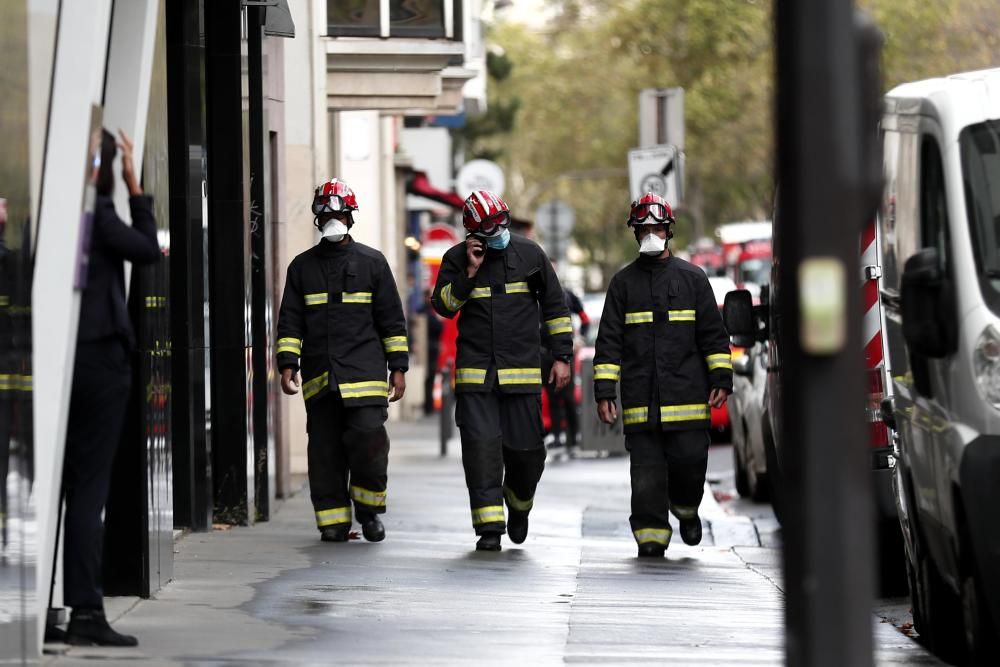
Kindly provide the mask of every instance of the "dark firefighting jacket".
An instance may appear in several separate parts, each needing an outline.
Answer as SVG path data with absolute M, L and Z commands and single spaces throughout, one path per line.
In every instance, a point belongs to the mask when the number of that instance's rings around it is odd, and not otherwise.
M 707 276 L 700 268 L 675 257 L 660 259 L 641 256 L 612 277 L 600 322 L 594 360 L 595 399 L 615 399 L 615 385 L 620 380 L 623 424 L 625 433 L 649 430 L 658 426 L 664 430 L 702 429 L 710 427 L 710 408 L 707 402 L 711 387 L 732 391 L 732 369 L 729 339 Z
M 572 355 L 572 325 L 561 287 L 548 259 L 537 243 L 513 234 L 509 244 L 503 251 L 487 249 L 484 261 L 474 278 L 468 278 L 465 242 L 451 247 L 444 255 L 432 299 L 434 309 L 444 317 L 453 318 L 459 313 L 455 380 L 456 392 L 486 392 L 496 387 L 502 393 L 540 393 L 545 378 L 541 377 L 539 315 L 541 309 L 543 323 L 552 338 L 552 353 L 557 358 Z
M 342 245 L 323 241 L 297 256 L 289 266 L 278 319 L 277 363 L 280 370 L 301 368 L 303 396 L 308 406 L 328 392 L 339 392 L 346 406 L 387 405 L 388 389 L 387 370 L 408 370 L 408 348 L 405 321 L 397 288 L 386 258 L 375 249 L 353 241 Z

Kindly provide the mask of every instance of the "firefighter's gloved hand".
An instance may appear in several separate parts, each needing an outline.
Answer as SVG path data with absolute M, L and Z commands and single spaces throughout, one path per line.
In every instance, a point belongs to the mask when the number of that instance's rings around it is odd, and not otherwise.
M 476 275 L 485 258 L 485 249 L 483 241 L 473 235 L 469 235 L 466 240 L 467 268 L 467 275 L 470 279 Z
M 597 406 L 599 419 L 604 423 L 609 425 L 614 424 L 617 418 L 617 406 L 615 401 L 611 399 L 600 399 Z
M 281 378 L 281 387 L 283 392 L 288 395 L 294 395 L 298 393 L 300 384 L 297 371 L 291 368 L 287 368 L 282 371 Z
M 570 368 L 568 363 L 556 360 L 553 364 L 548 383 L 554 385 L 558 392 L 567 386 L 570 380 Z
M 709 398 L 709 404 L 715 408 L 721 408 L 727 401 L 728 396 L 730 392 L 724 389 L 716 388 L 711 391 Z
M 403 397 L 406 388 L 405 375 L 402 370 L 393 370 L 390 376 L 390 382 L 391 388 L 389 398 L 389 402 L 394 402 L 399 400 Z

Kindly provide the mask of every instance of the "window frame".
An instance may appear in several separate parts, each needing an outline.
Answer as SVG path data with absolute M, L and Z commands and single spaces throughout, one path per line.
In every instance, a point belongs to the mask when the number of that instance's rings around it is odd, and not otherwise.
M 326 9 L 326 23 L 327 27 L 326 36 L 331 37 L 358 37 L 397 38 L 441 39 L 454 40 L 456 35 L 455 24 L 456 16 L 462 17 L 462 8 L 456 13 L 455 6 L 464 0 L 439 0 L 442 5 L 442 28 L 424 26 L 418 27 L 392 27 L 390 19 L 390 0 L 378 0 L 378 25 L 358 27 L 350 26 L 337 26 L 330 23 L 330 5 L 337 0 L 327 0 Z

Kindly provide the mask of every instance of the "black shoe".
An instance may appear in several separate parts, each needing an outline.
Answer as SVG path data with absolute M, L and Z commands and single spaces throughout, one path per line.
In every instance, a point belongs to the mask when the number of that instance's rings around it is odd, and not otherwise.
M 696 516 L 691 519 L 680 519 L 680 530 L 681 536 L 685 544 L 692 546 L 698 545 L 702 539 L 702 525 L 699 518 Z
M 104 612 L 99 610 L 73 610 L 66 634 L 66 642 L 71 645 L 78 646 L 106 646 L 133 647 L 139 645 L 136 637 L 118 633 L 111 628 L 106 619 Z
M 329 526 L 321 528 L 321 540 L 328 542 L 345 542 L 349 539 L 351 524 L 337 524 L 339 525 Z
M 501 533 L 484 533 L 476 543 L 476 551 L 501 551 Z
M 54 625 L 47 625 L 44 634 L 44 643 L 66 643 L 67 637 L 67 631 Z
M 507 534 L 511 541 L 516 544 L 522 544 L 527 537 L 529 525 L 528 520 L 528 513 L 514 510 L 510 510 L 507 522 Z
M 666 547 L 657 543 L 648 542 L 638 545 L 638 557 L 643 558 L 660 558 L 664 557 Z
M 385 539 L 385 530 L 383 524 L 377 516 L 373 516 L 362 523 L 362 532 L 365 539 L 370 542 L 379 542 Z

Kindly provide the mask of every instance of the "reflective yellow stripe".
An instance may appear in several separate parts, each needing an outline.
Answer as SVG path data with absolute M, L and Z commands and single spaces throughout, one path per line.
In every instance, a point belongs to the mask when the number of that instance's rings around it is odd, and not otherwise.
M 503 493 L 508 505 L 511 509 L 523 512 L 527 512 L 531 510 L 533 506 L 533 498 L 526 500 L 520 500 L 512 490 L 505 486 L 504 485 Z
M 373 507 L 385 507 L 386 503 L 386 492 L 382 491 L 378 492 L 369 490 L 362 487 L 351 485 L 350 490 L 351 498 L 355 501 Z
M 406 336 L 396 336 L 382 339 L 382 342 L 386 353 L 401 352 L 408 352 L 408 344 Z
M 668 528 L 664 529 L 656 528 L 644 528 L 635 530 L 634 529 L 633 533 L 638 544 L 653 543 L 660 544 L 664 546 L 668 546 L 672 535 L 672 530 Z
M 527 282 L 516 282 L 512 283 L 505 283 L 505 289 L 507 294 L 524 293 L 530 293 L 529 291 Z
M 476 299 L 483 298 L 491 298 L 491 289 L 488 285 L 487 287 L 478 287 L 473 289 L 470 294 L 470 298 Z
M 698 404 L 667 406 L 661 406 L 660 410 L 661 414 L 661 422 L 671 422 L 698 421 L 710 419 L 710 411 L 708 403 L 704 404 Z
M 33 375 L 14 375 L 14 391 L 33 392 Z
M 322 305 L 328 303 L 328 293 L 318 293 L 316 294 L 309 294 L 305 295 L 305 304 L 308 306 Z
M 671 510 L 678 519 L 691 519 L 697 517 L 698 513 L 698 507 L 681 506 L 671 505 Z
M 351 507 L 339 507 L 326 510 L 315 511 L 317 524 L 321 528 L 327 526 L 348 523 L 352 522 Z
M 514 369 L 498 369 L 499 384 L 503 385 L 518 384 L 541 384 L 541 368 L 516 368 Z
M 458 368 L 456 371 L 456 384 L 484 384 L 485 382 L 487 371 L 486 369 L 469 368 Z
M 670 310 L 668 313 L 668 319 L 672 322 L 696 322 L 696 310 Z
M 713 354 L 706 357 L 707 366 L 710 371 L 718 369 L 727 369 L 732 370 L 731 354 L 726 353 L 724 354 Z
M 352 293 L 348 292 L 344 292 L 342 295 L 342 303 L 349 304 L 347 303 L 356 304 L 368 304 L 372 303 L 372 292 L 356 292 Z
M 620 365 L 614 364 L 598 364 L 594 366 L 594 380 L 605 380 L 618 381 L 620 377 Z
M 641 312 L 636 312 L 626 313 L 625 318 L 625 323 L 628 324 L 653 323 L 653 315 L 652 311 L 643 311 Z
M 281 353 L 285 352 L 292 353 L 300 356 L 301 352 L 302 339 L 292 338 L 282 338 L 277 341 L 278 345 L 277 352 Z
M 572 333 L 572 323 L 570 317 L 560 317 L 545 321 L 549 335 L 554 335 L 564 333 Z
M 441 298 L 447 308 L 452 311 L 458 311 L 466 302 L 458 299 L 452 295 L 453 285 L 449 283 L 442 288 L 440 294 Z
M 314 396 L 329 384 L 329 372 L 325 372 L 321 375 L 307 381 L 303 384 L 303 394 L 305 399 L 308 399 Z
M 152 309 L 165 307 L 167 302 L 167 297 L 163 296 L 145 296 L 145 303 L 146 307 Z
M 0 307 L 8 307 L 10 304 L 10 300 L 9 296 L 5 295 L 0 295 Z
M 628 408 L 623 410 L 623 421 L 625 425 L 643 423 L 648 420 L 648 407 L 638 407 L 636 408 Z
M 343 383 L 338 385 L 341 396 L 345 399 L 368 397 L 376 396 L 387 397 L 389 390 L 388 382 L 384 381 L 364 381 L 366 382 L 348 383 Z
M 489 523 L 498 522 L 505 522 L 504 511 L 502 504 L 495 506 L 489 506 L 472 509 L 473 526 Z

